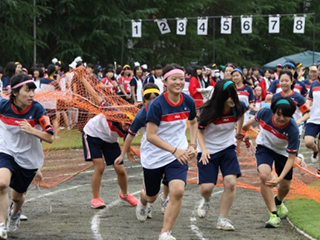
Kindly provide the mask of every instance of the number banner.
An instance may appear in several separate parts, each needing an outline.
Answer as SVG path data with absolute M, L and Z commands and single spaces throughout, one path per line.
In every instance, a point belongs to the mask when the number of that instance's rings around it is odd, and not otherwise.
M 156 21 L 158 26 L 161 33 L 162 34 L 170 33 L 171 31 L 166 19 L 156 19 L 158 20 L 154 20 Z
M 139 38 L 141 38 L 141 28 L 142 24 L 141 21 L 136 21 L 132 20 L 132 37 Z
M 179 35 L 186 35 L 187 19 L 185 18 L 177 18 L 177 25 L 176 34 Z
M 252 16 L 246 17 L 241 16 L 241 34 L 248 34 L 252 33 Z
M 280 19 L 279 15 L 277 16 L 269 16 L 269 33 L 280 33 Z
M 206 18 L 203 18 L 199 17 L 198 19 L 197 30 L 197 34 L 200 35 L 207 35 L 208 29 L 208 20 L 207 16 Z
M 293 33 L 299 33 L 304 34 L 305 26 L 305 16 L 303 16 L 299 17 L 295 15 L 294 18 Z
M 232 16 L 228 17 L 223 17 L 222 15 L 221 20 L 221 34 L 231 34 L 232 28 Z

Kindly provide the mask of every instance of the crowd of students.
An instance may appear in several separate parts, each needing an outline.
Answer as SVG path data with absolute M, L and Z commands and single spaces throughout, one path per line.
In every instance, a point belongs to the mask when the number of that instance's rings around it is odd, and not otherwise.
M 247 131 L 254 124 L 260 125 L 260 132 L 256 141 L 257 146 L 255 155 L 260 179 L 261 193 L 270 213 L 270 217 L 265 227 L 279 227 L 281 218 L 285 218 L 289 211 L 282 202 L 289 192 L 292 175 L 292 167 L 299 149 L 300 137 L 304 130 L 304 140 L 307 147 L 312 150 L 312 162 L 319 162 L 318 174 L 320 175 L 319 146 L 316 137 L 320 131 L 320 62 L 308 68 L 308 76 L 303 67 L 291 60 L 277 65 L 275 71 L 266 70 L 262 73 L 258 68 L 239 67 L 229 63 L 222 67 L 212 64 L 205 66 L 182 67 L 176 64 L 169 64 L 164 67 L 157 65 L 152 69 L 148 69 L 146 65 L 134 64 L 133 68 L 128 64 L 117 68 L 111 64 L 104 67 L 83 63 L 81 58 L 77 57 L 68 67 L 75 68 L 85 65 L 87 76 L 94 77 L 106 92 L 117 94 L 132 104 L 144 104 L 131 125 L 107 120 L 103 115 L 97 115 L 88 121 L 82 131 L 85 161 L 93 161 L 94 170 L 92 178 L 92 208 L 102 208 L 106 206 L 100 195 L 100 187 L 105 165 L 112 165 L 117 174 L 120 189 L 119 198 L 136 207 L 136 216 L 139 221 L 143 221 L 152 216 L 150 205 L 158 198 L 162 183 L 164 192 L 160 197 L 164 219 L 159 239 L 176 239 L 170 233 L 181 209 L 182 199 L 187 179 L 188 161 L 197 159 L 198 171 L 198 180 L 201 198 L 197 211 L 198 217 L 205 217 L 210 208 L 210 198 L 217 181 L 219 168 L 222 172 L 224 189 L 216 228 L 224 230 L 236 230 L 228 217 L 234 198 L 237 178 L 241 176 L 241 171 L 235 148 L 237 140 L 246 141 L 247 137 L 241 130 Z M 43 70 L 43 64 L 34 65 L 29 71 L 17 62 L 8 62 L 1 78 L 1 92 L 10 94 L 10 99 L 1 98 L 0 105 L 0 239 L 7 239 L 7 231 L 15 231 L 18 227 L 21 215 L 21 209 L 27 189 L 43 162 L 43 156 L 40 140 L 51 142 L 56 138 L 60 121 L 57 117 L 56 105 L 33 101 L 35 93 L 56 90 L 64 90 L 59 81 L 66 71 L 64 63 L 55 60 Z M 124 155 L 130 152 L 130 144 L 141 127 L 143 134 L 141 142 L 141 164 L 143 168 L 143 186 L 138 200 L 128 192 L 127 176 L 123 163 Z M 6 225 L 6 212 L 9 207 L 8 188 L 13 188 L 9 218 Z M 118 137 L 125 137 L 124 147 L 121 152 L 118 142 Z M 66 113 L 62 114 L 66 126 L 71 128 Z M 186 138 L 187 121 L 189 121 L 190 139 Z M 272 164 L 275 163 L 277 178 L 272 175 Z M 278 194 L 273 196 L 272 188 L 278 186 Z M 89 83 L 82 79 L 82 83 L 86 88 L 91 88 Z M 108 104 L 97 94 L 98 100 L 101 104 Z M 133 160 L 132 156 L 128 154 L 129 160 Z

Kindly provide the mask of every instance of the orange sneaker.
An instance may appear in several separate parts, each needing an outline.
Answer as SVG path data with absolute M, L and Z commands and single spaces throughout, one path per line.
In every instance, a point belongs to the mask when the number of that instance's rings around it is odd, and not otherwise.
M 129 204 L 133 206 L 137 206 L 139 200 L 129 193 L 128 192 L 126 196 L 123 196 L 120 190 L 119 194 L 119 198 L 123 200 L 128 202 Z
M 91 203 L 91 207 L 95 209 L 99 209 L 107 207 L 106 206 L 106 205 L 102 199 L 100 198 L 95 198 L 93 199 L 92 199 Z

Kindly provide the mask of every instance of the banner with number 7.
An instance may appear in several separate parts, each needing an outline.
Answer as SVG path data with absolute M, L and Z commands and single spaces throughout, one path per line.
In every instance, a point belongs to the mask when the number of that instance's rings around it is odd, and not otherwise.
M 269 16 L 269 33 L 280 33 L 280 17 L 278 16 Z
M 293 34 L 294 33 L 299 33 L 304 34 L 305 26 L 305 16 L 303 16 L 299 17 L 295 15 L 294 18 Z

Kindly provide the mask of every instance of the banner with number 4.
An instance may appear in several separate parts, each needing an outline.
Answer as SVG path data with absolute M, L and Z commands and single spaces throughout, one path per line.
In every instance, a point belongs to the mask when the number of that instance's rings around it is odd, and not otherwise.
M 294 18 L 293 34 L 294 33 L 299 33 L 304 34 L 305 24 L 305 16 L 303 16 L 299 17 L 295 15 Z
M 277 16 L 270 16 L 269 19 L 269 33 L 280 33 L 280 19 L 279 15 Z
M 221 34 L 231 34 L 232 28 L 232 16 L 228 17 L 223 17 L 222 15 L 221 20 Z
M 158 20 L 158 19 L 154 21 L 156 21 L 158 26 L 161 33 L 162 34 L 170 33 L 171 31 L 166 19 L 162 19 Z
M 248 34 L 252 33 L 252 16 L 246 17 L 241 16 L 241 33 L 244 34 Z
M 177 25 L 176 34 L 179 35 L 186 35 L 187 19 L 185 18 L 177 18 Z
M 199 16 L 198 20 L 197 29 L 197 34 L 200 35 L 207 35 L 208 25 L 208 20 L 207 16 L 206 18 L 200 18 Z
M 141 36 L 141 21 L 136 21 L 132 20 L 132 37 L 140 38 Z

